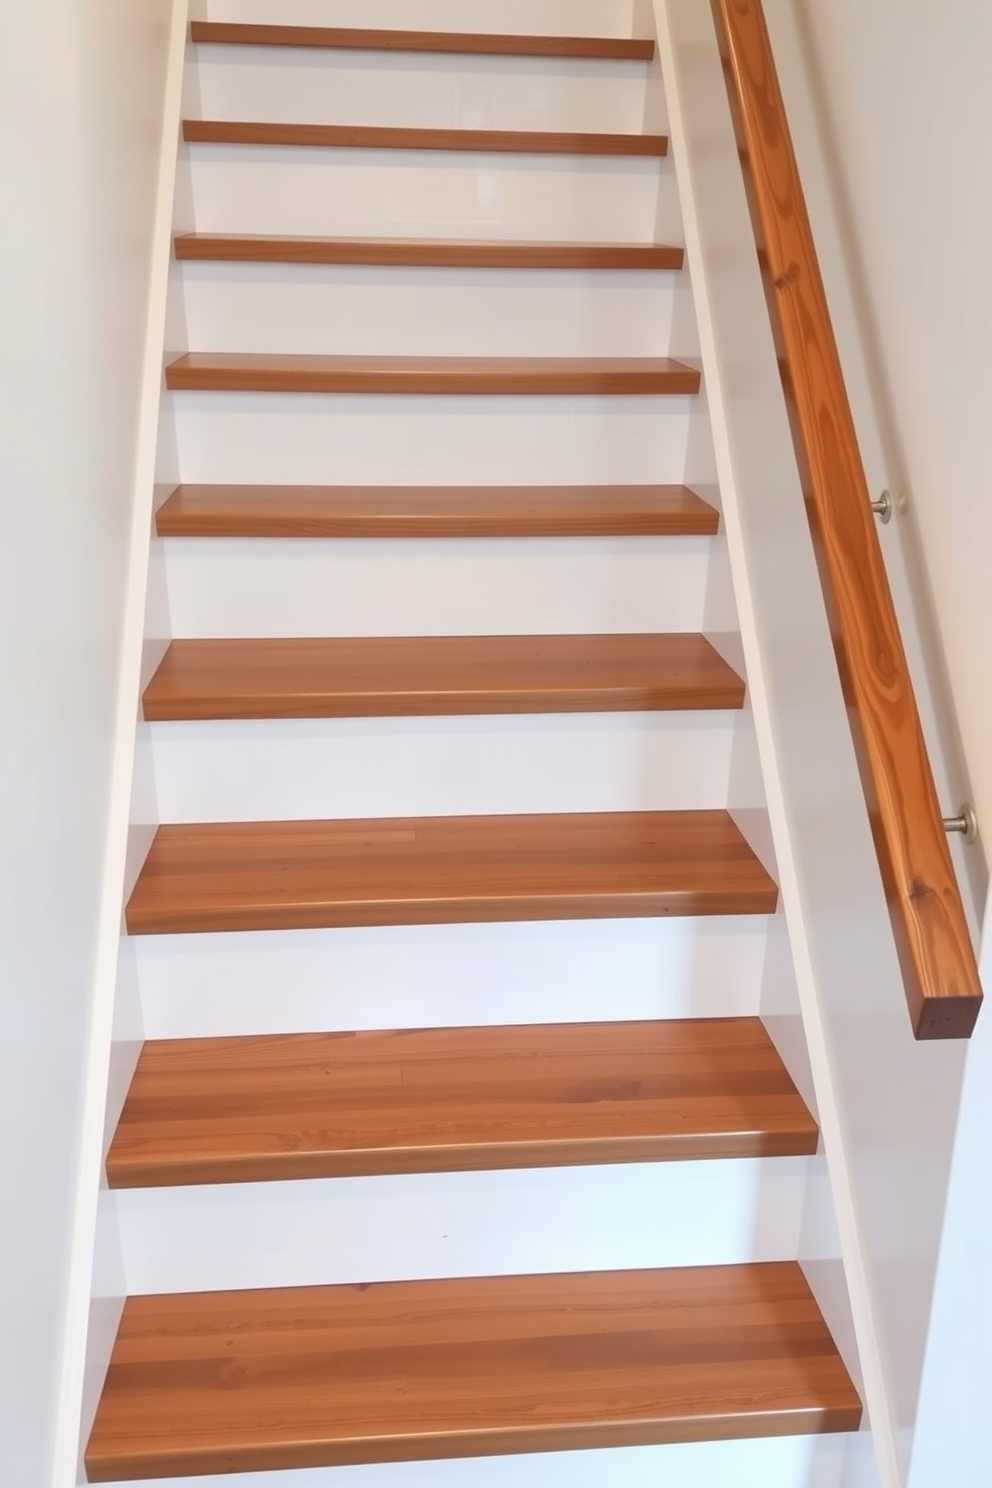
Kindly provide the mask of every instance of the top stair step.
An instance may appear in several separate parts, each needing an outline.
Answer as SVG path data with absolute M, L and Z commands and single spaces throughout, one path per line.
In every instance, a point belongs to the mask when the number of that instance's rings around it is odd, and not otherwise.
M 633 133 L 607 133 L 394 127 L 186 119 L 182 124 L 185 143 L 320 148 L 347 150 L 373 149 L 542 155 L 604 156 L 663 158 L 668 152 L 667 136 Z
M 719 512 L 683 486 L 589 486 L 425 487 L 210 485 L 177 486 L 156 513 L 157 532 L 161 537 L 322 538 L 433 538 L 657 536 L 712 536 L 719 530 Z
M 176 258 L 183 261 L 241 262 L 291 264 L 484 269 L 673 271 L 684 267 L 684 249 L 663 244 L 356 238 L 216 234 L 180 234 L 175 241 Z
M 449 54 L 650 62 L 655 55 L 654 39 L 494 34 L 299 26 L 192 21 L 191 40 L 198 44 L 209 44 Z
M 695 395 L 701 387 L 701 374 L 697 369 L 668 358 L 564 357 L 472 357 L 360 356 L 189 352 L 166 366 L 166 386 L 171 390 L 184 391 L 461 396 L 588 396 Z

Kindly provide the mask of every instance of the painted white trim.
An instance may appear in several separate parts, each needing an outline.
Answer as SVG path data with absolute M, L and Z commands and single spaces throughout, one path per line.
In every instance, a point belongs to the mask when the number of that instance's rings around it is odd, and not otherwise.
M 89 1319 L 104 1146 L 105 1111 L 111 1052 L 135 748 L 135 724 L 142 660 L 148 569 L 148 536 L 151 525 L 173 209 L 189 0 L 174 0 L 169 42 L 153 232 L 146 332 L 133 487 L 134 493 L 116 706 L 116 721 L 89 1038 L 84 1065 L 84 1097 L 80 1124 L 65 1328 L 54 1439 L 52 1488 L 67 1488 L 77 1482 L 80 1424 L 86 1372 Z

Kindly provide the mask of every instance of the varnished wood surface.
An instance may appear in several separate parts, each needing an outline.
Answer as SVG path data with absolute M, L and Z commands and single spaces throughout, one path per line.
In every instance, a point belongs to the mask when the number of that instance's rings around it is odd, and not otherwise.
M 653 39 L 491 34 L 318 27 L 195 21 L 190 24 L 193 43 L 352 50 L 608 60 L 652 61 L 655 48 Z
M 612 396 L 696 394 L 700 386 L 700 373 L 692 368 L 666 358 L 440 357 L 393 357 L 190 352 L 166 366 L 166 383 L 171 390 L 347 394 L 482 396 Z
M 764 913 L 774 912 L 778 891 L 726 812 L 699 811 L 167 825 L 159 828 L 126 910 L 131 934 L 182 933 L 378 925 Z
M 202 640 L 174 640 L 144 694 L 144 715 L 147 720 L 314 718 L 729 709 L 743 706 L 744 684 L 703 636 L 678 633 L 515 636 Z
M 129 1298 L 85 1459 L 90 1482 L 480 1456 L 555 1450 L 858 1430 L 861 1404 L 798 1265 L 786 1264 L 472 1279 Z
M 868 805 L 916 1035 L 920 1038 L 967 1037 L 974 1028 L 982 998 L 977 964 L 943 828 L 940 809 L 888 581 L 781 92 L 760 0 L 712 0 L 751 190 L 752 207 L 784 363 L 784 377 L 817 552 Z
M 628 133 L 609 133 L 443 129 L 399 126 L 368 126 L 201 120 L 184 120 L 183 136 L 186 143 L 295 147 L 315 147 L 348 150 L 372 149 L 486 153 L 640 157 L 661 158 L 668 153 L 668 140 L 666 136 Z
M 807 1155 L 817 1151 L 818 1130 L 758 1018 L 614 1024 L 491 1027 L 151 1042 L 144 1046 L 107 1161 L 111 1188 L 309 1179 L 376 1174 L 479 1170 L 639 1161 Z
M 157 512 L 157 532 L 164 537 L 304 537 L 347 538 L 673 536 L 709 536 L 719 531 L 719 513 L 685 486 L 336 487 L 318 486 L 181 485 L 167 499 Z
M 480 269 L 671 271 L 684 267 L 684 249 L 662 244 L 407 239 L 191 234 L 176 236 L 175 253 L 178 260 L 302 264 L 425 267 Z

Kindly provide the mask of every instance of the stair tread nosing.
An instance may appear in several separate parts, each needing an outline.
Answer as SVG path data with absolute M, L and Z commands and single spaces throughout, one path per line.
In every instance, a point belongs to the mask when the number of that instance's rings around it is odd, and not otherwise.
M 293 1180 L 349 1176 L 688 1159 L 810 1155 L 817 1150 L 818 1130 L 759 1019 L 744 1018 L 641 1023 L 460 1028 L 156 1041 L 144 1045 L 107 1160 L 111 1188 Z
M 679 270 L 684 266 L 684 251 L 681 247 L 650 243 L 643 244 L 541 241 L 367 238 L 188 233 L 175 237 L 175 255 L 181 261 L 208 261 L 343 265 L 508 269 Z
M 719 513 L 686 487 L 670 485 L 614 486 L 490 486 L 413 487 L 184 484 L 176 488 L 157 511 L 157 532 L 164 537 L 310 537 L 343 538 L 679 536 L 711 536 L 719 530 Z
M 85 1460 L 90 1481 L 438 1459 L 859 1429 L 861 1403 L 797 1263 L 683 1269 L 463 1279 L 131 1298 L 127 1301 Z
M 127 907 L 127 926 L 131 934 L 183 933 L 385 925 L 494 922 L 678 915 L 766 914 L 775 912 L 778 890 L 726 811 L 599 813 L 165 825 L 158 830 Z
M 441 128 L 188 119 L 183 121 L 183 138 L 186 143 L 350 150 L 378 150 L 616 157 L 663 158 L 669 153 L 667 136 L 635 133 L 613 133 Z
M 744 684 L 703 636 L 692 634 L 597 634 L 527 636 L 181 640 L 172 642 L 143 696 L 144 715 L 147 721 L 467 715 L 476 714 L 737 709 L 744 704 Z
M 352 28 L 195 21 L 191 25 L 191 40 L 196 44 L 207 44 L 453 54 L 650 62 L 655 55 L 654 39 L 638 38 L 446 32 L 371 28 Z
M 668 358 L 546 357 L 458 357 L 364 356 L 189 352 L 166 366 L 166 386 L 172 390 L 202 391 L 504 396 L 691 395 L 698 393 L 702 381 L 698 370 Z

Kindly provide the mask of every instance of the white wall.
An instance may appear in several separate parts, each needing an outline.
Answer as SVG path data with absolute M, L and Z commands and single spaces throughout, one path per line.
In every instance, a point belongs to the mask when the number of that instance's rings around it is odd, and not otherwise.
M 958 784 L 973 797 L 986 830 L 982 847 L 955 851 L 956 865 L 980 895 L 992 834 L 992 594 L 987 575 L 992 554 L 992 504 L 988 497 L 988 428 L 992 399 L 992 104 L 983 69 L 992 40 L 992 10 L 985 0 L 766 0 L 825 274 L 870 481 L 908 495 L 908 512 L 881 535 L 898 606 L 912 659 L 933 661 L 920 698 L 944 804 L 953 807 Z M 921 1388 L 912 1417 L 911 1488 L 985 1488 L 992 1472 L 988 1423 L 992 1407 L 992 1292 L 987 1275 L 992 1206 L 988 1153 L 992 1044 L 986 1007 L 968 1052 Z M 992 989 L 992 899 L 985 911 L 984 985 Z M 798 19 L 806 70 L 790 51 L 786 6 Z M 802 92 L 811 83 L 819 142 L 814 142 L 802 114 Z M 959 729 L 960 769 L 947 725 Z
M 0 982 L 3 1000 L 0 1082 L 4 1138 L 0 1158 L 4 1221 L 0 1243 L 0 1483 L 9 1488 L 47 1488 L 52 1480 L 53 1433 L 60 1379 L 85 1061 L 89 1039 L 113 747 L 122 612 L 129 546 L 155 195 L 171 0 L 35 0 L 0 7 L 0 179 L 3 183 L 0 288 L 3 353 L 0 395 L 0 484 L 4 509 L 0 553 L 0 822 Z
M 992 1131 L 992 1020 L 982 1017 L 970 1046 L 959 1129 L 945 1221 L 909 1488 L 985 1488 L 992 1482 L 992 1319 L 992 1184 L 990 1180 L 989 1135 Z M 981 965 L 986 987 L 992 984 L 992 935 L 986 934 Z M 992 927 L 992 901 L 985 922 Z
M 989 419 L 992 401 L 992 97 L 986 68 L 992 48 L 992 9 L 987 0 L 794 0 L 807 40 L 844 236 L 890 480 L 911 497 L 907 523 L 916 542 L 932 599 L 973 795 L 992 842 L 992 589 L 988 577 L 992 548 L 992 502 L 989 490 Z

